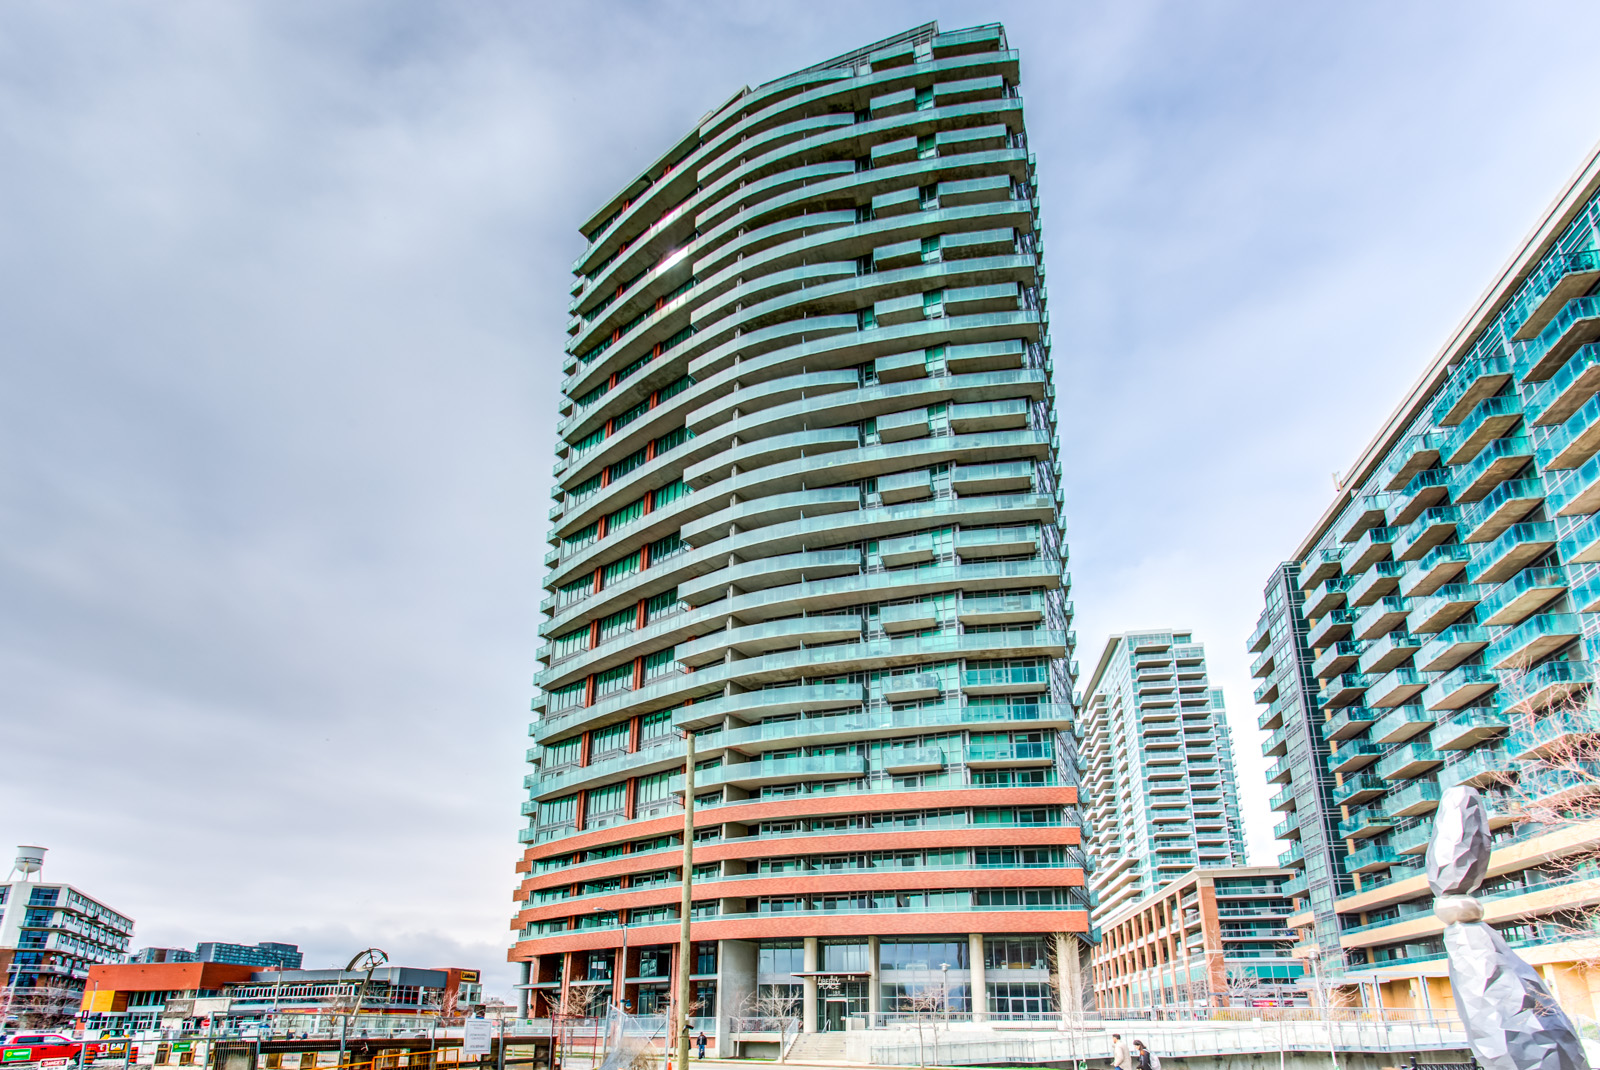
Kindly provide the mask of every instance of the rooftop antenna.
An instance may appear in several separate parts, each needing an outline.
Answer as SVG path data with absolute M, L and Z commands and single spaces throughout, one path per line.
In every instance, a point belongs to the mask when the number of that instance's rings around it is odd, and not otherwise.
M 31 877 L 37 877 L 41 870 L 43 861 L 47 848 L 20 844 L 17 848 L 17 854 L 8 880 L 14 879 L 19 873 L 25 882 Z

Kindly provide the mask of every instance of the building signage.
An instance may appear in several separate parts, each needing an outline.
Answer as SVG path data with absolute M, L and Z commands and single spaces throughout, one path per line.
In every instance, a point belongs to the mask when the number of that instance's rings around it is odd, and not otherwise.
M 488 1020 L 480 1018 L 464 1020 L 463 1043 L 461 1051 L 465 1055 L 485 1055 L 490 1053 L 492 1045 L 492 1025 Z

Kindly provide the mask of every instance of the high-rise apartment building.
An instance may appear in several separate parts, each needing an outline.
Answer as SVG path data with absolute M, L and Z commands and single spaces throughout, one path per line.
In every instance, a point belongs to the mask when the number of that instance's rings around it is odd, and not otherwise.
M 299 969 L 304 958 L 297 945 L 262 941 L 256 945 L 243 945 L 219 942 L 202 942 L 194 950 L 167 948 L 143 948 L 129 957 L 127 962 L 137 964 L 211 962 L 288 969 Z
M 1600 730 L 1591 695 L 1600 607 L 1600 158 L 1595 155 L 1558 199 L 1347 474 L 1333 503 L 1266 587 L 1267 605 L 1250 642 L 1274 767 L 1281 836 L 1293 841 L 1279 863 L 1305 871 L 1291 887 L 1301 901 L 1293 923 L 1347 996 L 1390 1006 L 1439 1007 L 1449 1000 L 1440 924 L 1433 916 L 1422 864 L 1439 793 L 1457 783 L 1482 789 L 1496 815 L 1497 845 L 1483 890 L 1488 920 L 1540 970 L 1571 1011 L 1596 1014 L 1583 966 L 1595 938 L 1587 905 L 1600 901 L 1600 880 L 1591 862 L 1600 834 L 1590 823 L 1556 828 L 1517 821 L 1519 807 L 1586 789 L 1572 771 L 1553 767 L 1550 756 Z
M 1204 648 L 1189 632 L 1153 631 L 1110 636 L 1088 682 L 1083 711 L 1086 813 L 1092 833 L 1090 842 L 1097 919 L 1111 917 L 1196 867 L 1244 866 L 1245 852 L 1231 744 L 1221 692 L 1209 685 Z
M 1073 733 L 1071 627 L 1037 194 L 1018 87 L 1019 58 L 998 24 L 943 34 L 934 23 L 731 96 L 583 224 L 561 394 L 542 661 L 512 959 L 525 963 L 532 1015 L 578 995 L 595 1007 L 613 999 L 638 1013 L 664 1010 L 678 970 L 688 969 L 707 1033 L 726 1024 L 759 990 L 802 996 L 807 1031 L 871 1023 L 915 993 L 947 984 L 953 1014 L 1048 1014 L 1054 1002 L 1049 963 L 1070 974 L 1088 926 Z M 694 955 L 677 962 L 685 732 L 695 733 Z

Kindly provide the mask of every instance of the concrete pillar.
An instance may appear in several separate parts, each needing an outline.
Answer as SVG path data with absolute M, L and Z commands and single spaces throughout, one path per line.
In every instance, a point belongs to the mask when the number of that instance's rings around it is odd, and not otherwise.
M 969 938 L 969 997 L 973 1022 L 985 1022 L 989 1019 L 982 933 L 970 933 Z
M 1420 991 L 1422 1008 L 1431 1014 L 1432 1010 L 1432 1002 L 1428 979 L 1426 976 L 1419 975 L 1417 980 Z
M 876 936 L 868 936 L 868 1003 L 867 1024 L 869 1029 L 876 1028 L 880 1007 L 880 938 Z
M 524 959 L 519 965 L 520 986 L 518 990 L 518 998 L 519 1018 L 526 1019 L 530 1017 L 529 1011 L 530 991 L 528 987 L 533 977 L 532 962 Z
M 803 948 L 803 969 L 805 973 L 803 980 L 803 1031 L 807 1033 L 818 1032 L 818 989 L 816 973 L 820 968 L 819 942 L 817 937 L 805 937 Z
M 718 1026 L 715 1040 L 717 1057 L 723 1058 L 736 1056 L 728 1039 L 729 1019 L 753 1014 L 752 1002 L 756 991 L 758 950 L 755 941 L 723 940 L 718 942 L 716 1013 L 718 1017 Z

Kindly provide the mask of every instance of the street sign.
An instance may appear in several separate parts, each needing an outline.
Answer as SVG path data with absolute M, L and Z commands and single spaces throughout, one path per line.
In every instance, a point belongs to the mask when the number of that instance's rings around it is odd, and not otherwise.
M 487 1019 L 473 1018 L 464 1021 L 462 1055 L 485 1055 L 491 1052 L 493 1031 L 491 1023 Z

